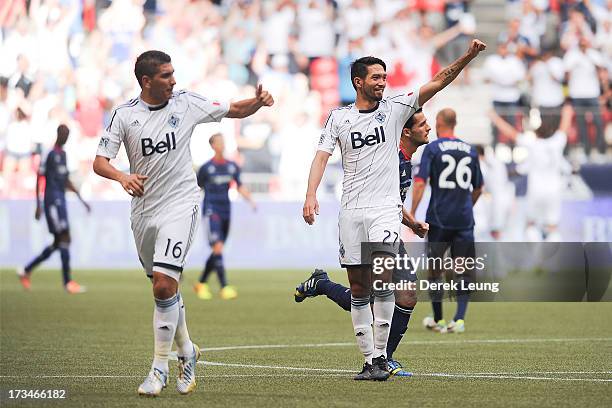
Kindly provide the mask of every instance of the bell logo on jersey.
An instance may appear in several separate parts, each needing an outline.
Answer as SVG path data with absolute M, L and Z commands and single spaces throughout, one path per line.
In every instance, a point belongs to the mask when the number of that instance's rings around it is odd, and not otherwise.
M 149 138 L 145 138 L 141 139 L 142 155 L 146 157 L 156 153 L 162 154 L 176 149 L 176 145 L 175 132 L 166 133 L 165 140 L 160 141 L 156 144 L 153 143 L 153 139 Z
M 385 139 L 384 128 L 380 126 L 375 129 L 375 135 L 368 135 L 364 138 L 360 132 L 351 132 L 351 144 L 353 149 L 359 149 L 365 146 L 373 146 L 380 143 L 384 143 Z

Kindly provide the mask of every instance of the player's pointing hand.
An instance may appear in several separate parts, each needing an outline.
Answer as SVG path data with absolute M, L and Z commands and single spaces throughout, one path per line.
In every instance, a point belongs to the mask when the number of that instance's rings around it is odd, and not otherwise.
M 315 220 L 315 215 L 319 215 L 319 205 L 316 196 L 310 196 L 309 194 L 306 198 L 303 209 L 303 217 L 306 223 L 310 225 L 314 224 Z
M 274 104 L 274 100 L 271 94 L 267 91 L 263 90 L 262 84 L 258 84 L 256 91 L 256 100 L 264 106 L 271 106 Z
M 140 197 L 144 194 L 144 181 L 149 177 L 139 174 L 129 174 L 120 179 L 119 181 L 124 189 L 127 193 L 133 196 Z
M 480 52 L 485 50 L 487 45 L 483 42 L 477 39 L 473 39 L 467 52 L 472 58 L 475 58 Z

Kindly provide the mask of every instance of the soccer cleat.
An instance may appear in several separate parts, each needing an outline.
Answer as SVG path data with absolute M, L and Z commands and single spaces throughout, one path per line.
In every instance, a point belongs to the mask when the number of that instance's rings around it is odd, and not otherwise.
M 196 387 L 196 368 L 197 362 L 201 355 L 199 347 L 194 342 L 193 347 L 194 351 L 193 356 L 189 358 L 183 357 L 178 358 L 179 363 L 178 368 L 179 373 L 177 379 L 176 388 L 179 393 L 183 395 L 186 395 L 194 391 Z
M 329 280 L 328 274 L 324 270 L 316 269 L 307 280 L 301 283 L 297 286 L 295 291 L 294 298 L 295 302 L 301 302 L 305 299 L 309 297 L 315 297 L 318 295 L 316 291 L 317 284 L 322 280 Z
M 71 279 L 64 287 L 66 291 L 70 294 L 74 294 L 85 293 L 86 291 L 86 287 L 80 285 L 76 282 L 72 280 Z
M 465 323 L 463 319 L 460 319 L 456 321 L 453 320 L 448 324 L 446 333 L 464 333 L 465 331 Z
M 194 285 L 194 289 L 198 298 L 204 300 L 208 300 L 212 299 L 212 295 L 210 291 L 209 286 L 205 283 L 197 283 Z
M 21 283 L 24 289 L 24 290 L 29 291 L 31 288 L 30 273 L 27 273 L 24 268 L 18 268 L 16 272 Z
M 434 332 L 446 333 L 447 328 L 446 327 L 446 323 L 444 319 L 440 320 L 436 323 L 432 316 L 427 316 L 429 317 L 424 318 L 423 323 L 424 327 L 429 330 L 436 331 Z
M 354 380 L 371 380 L 372 369 L 372 365 L 366 362 L 365 362 L 360 373 L 357 374 L 354 378 Z
M 167 383 L 167 374 L 156 368 L 155 368 L 150 371 L 148 375 L 138 389 L 138 394 L 142 396 L 148 396 L 155 397 L 159 396 L 162 390 L 166 387 Z
M 221 289 L 220 294 L 221 299 L 225 300 L 229 300 L 237 298 L 238 294 L 235 288 L 231 286 L 226 286 Z
M 390 375 L 390 376 L 405 377 L 411 377 L 413 374 L 410 372 L 404 370 L 402 366 L 398 361 L 391 359 L 390 358 L 387 362 L 387 369 Z
M 378 381 L 386 381 L 390 377 L 390 373 L 387 369 L 387 360 L 385 356 L 382 356 L 372 359 L 372 365 L 371 380 Z

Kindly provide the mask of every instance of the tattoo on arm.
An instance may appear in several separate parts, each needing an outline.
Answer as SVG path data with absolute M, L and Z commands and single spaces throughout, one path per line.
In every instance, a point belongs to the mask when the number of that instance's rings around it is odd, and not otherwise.
M 441 87 L 444 88 L 454 80 L 468 63 L 469 63 L 470 59 L 467 55 L 464 55 L 447 67 L 434 76 L 433 81 L 441 82 Z

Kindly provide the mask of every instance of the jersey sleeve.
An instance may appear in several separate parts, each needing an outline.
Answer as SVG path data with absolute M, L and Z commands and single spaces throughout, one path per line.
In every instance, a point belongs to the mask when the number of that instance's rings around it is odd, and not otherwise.
M 530 135 L 523 133 L 519 133 L 516 138 L 516 142 L 519 146 L 523 146 L 527 147 L 531 145 L 535 139 Z
M 328 153 L 333 154 L 334 149 L 338 141 L 338 135 L 337 130 L 334 123 L 335 116 L 333 110 L 329 116 L 326 122 L 323 130 L 320 137 L 317 150 L 323 151 Z
M 566 133 L 560 130 L 558 130 L 551 136 L 550 140 L 556 145 L 560 148 L 563 149 L 567 143 L 567 137 Z
M 414 177 L 414 182 L 425 182 L 429 177 L 433 152 L 429 145 L 427 145 L 424 150 L 419 164 L 417 173 Z
M 227 102 L 212 100 L 198 94 L 191 92 L 186 92 L 185 94 L 189 102 L 190 107 L 196 123 L 198 124 L 202 123 L 219 122 L 229 113 L 229 103 Z
M 111 120 L 100 140 L 96 154 L 96 155 L 112 159 L 116 158 L 123 138 L 124 129 L 121 120 L 116 110 L 111 117 Z
M 394 113 L 399 115 L 399 120 L 402 125 L 419 109 L 418 96 L 419 98 L 419 90 L 399 95 L 388 99 L 393 105 Z

